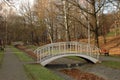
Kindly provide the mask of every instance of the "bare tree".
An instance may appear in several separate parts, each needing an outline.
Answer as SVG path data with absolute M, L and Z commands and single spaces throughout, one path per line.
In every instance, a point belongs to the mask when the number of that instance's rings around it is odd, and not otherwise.
M 98 23 L 99 16 L 99 12 L 104 5 L 106 0 L 85 0 L 85 4 L 83 5 L 81 5 L 80 1 L 76 0 L 65 0 L 77 7 L 81 10 L 85 12 L 85 13 L 89 15 L 89 17 L 87 16 L 86 19 L 87 21 L 88 19 L 89 18 L 89 21 L 90 29 L 94 34 L 95 41 L 95 45 L 99 47 L 99 38 L 98 40 L 99 33 L 99 29 L 100 27 Z M 84 27 L 87 28 L 89 27 L 85 26 L 83 22 L 79 22 L 82 24 L 83 24 Z M 86 7 L 86 5 L 88 6 L 90 7 Z
M 8 23 L 7 22 L 9 21 L 7 21 L 10 15 L 15 14 L 14 9 L 15 8 L 10 2 L 3 0 L 0 2 L 0 16 L 2 20 L 3 24 L 2 22 L 2 26 L 4 27 L 4 30 L 0 31 L 4 33 L 1 33 L 5 35 L 2 37 L 7 45 L 8 41 L 8 32 L 9 26 L 8 28 Z
M 47 24 L 48 35 L 51 42 L 51 43 L 57 41 L 57 31 L 56 18 L 56 11 L 55 13 L 56 9 L 54 5 L 54 2 L 51 0 L 49 0 L 49 4 L 47 8 L 46 9 L 47 14 L 46 14 L 45 18 L 46 16 L 46 20 L 45 21 Z

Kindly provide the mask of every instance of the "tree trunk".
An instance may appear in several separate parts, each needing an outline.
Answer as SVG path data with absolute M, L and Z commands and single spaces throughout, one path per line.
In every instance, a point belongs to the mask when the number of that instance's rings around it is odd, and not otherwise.
M 51 43 L 55 42 L 54 41 L 54 33 L 53 22 L 51 25 L 51 40 L 52 42 Z
M 95 15 L 94 13 L 94 18 L 95 22 L 93 23 L 95 23 L 94 27 L 95 27 L 94 31 L 95 39 L 95 46 L 99 47 L 99 37 L 98 39 L 99 35 L 98 29 L 99 31 L 97 20 L 97 14 L 95 13 L 95 9 L 94 11 Z
M 34 41 L 34 32 L 32 30 L 31 35 L 31 42 L 33 45 Z
M 67 34 L 67 41 L 71 41 L 70 34 L 69 28 L 68 27 Z
M 98 28 L 96 27 L 94 34 L 95 34 L 95 46 L 99 47 L 99 40 L 98 36 L 99 36 L 98 32 Z
M 95 23 L 94 28 L 95 41 L 95 46 L 99 47 L 99 37 L 98 39 L 99 35 L 99 31 L 98 33 L 99 28 L 97 27 L 99 27 L 99 23 L 98 23 L 96 10 L 95 5 L 95 0 L 93 0 L 93 6 L 94 4 L 93 9 L 94 16 L 93 14 L 94 20 L 94 25 Z M 98 16 L 98 18 L 99 18 L 99 17 Z
M 104 44 L 106 44 L 106 36 L 104 34 L 103 37 Z

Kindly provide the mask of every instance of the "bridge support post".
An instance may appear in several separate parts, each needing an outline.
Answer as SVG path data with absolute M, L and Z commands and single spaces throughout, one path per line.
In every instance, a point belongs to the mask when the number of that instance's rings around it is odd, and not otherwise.
M 34 51 L 36 53 L 37 59 L 36 59 L 38 63 L 45 64 L 46 64 L 46 63 L 61 57 L 72 56 L 79 56 L 90 60 L 95 63 L 99 60 L 99 50 L 98 48 L 87 44 L 76 42 L 61 42 L 57 43 L 54 43 L 43 46 L 39 48 Z

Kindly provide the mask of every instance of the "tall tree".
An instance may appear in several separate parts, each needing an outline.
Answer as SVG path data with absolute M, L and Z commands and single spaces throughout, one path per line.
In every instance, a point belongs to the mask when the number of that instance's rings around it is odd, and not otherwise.
M 98 35 L 99 37 L 99 31 L 100 27 L 98 23 L 99 16 L 99 12 L 104 5 L 106 1 L 107 0 L 85 0 L 85 2 L 83 6 L 79 0 L 67 0 L 67 1 L 77 7 L 81 10 L 85 12 L 87 15 L 88 13 L 87 18 L 90 18 L 85 20 L 89 20 L 90 30 L 94 33 L 95 45 L 99 47 L 99 40 Z M 85 26 L 83 27 L 87 28 L 89 27 Z M 83 23 L 82 21 L 81 23 Z

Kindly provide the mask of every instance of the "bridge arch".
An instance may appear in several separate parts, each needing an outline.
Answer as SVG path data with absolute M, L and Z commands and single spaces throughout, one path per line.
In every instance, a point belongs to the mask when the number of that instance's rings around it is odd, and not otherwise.
M 99 49 L 97 47 L 83 43 L 77 42 L 57 42 L 59 43 L 54 43 L 50 44 L 37 48 L 34 52 L 37 56 L 37 63 L 39 63 L 44 66 L 49 63 L 56 59 L 68 56 L 78 56 L 86 59 L 94 63 L 97 63 L 99 60 Z
M 90 62 L 95 63 L 99 62 L 99 60 L 86 55 L 80 54 L 76 54 L 74 53 L 70 54 L 72 53 L 69 54 L 68 52 L 67 54 L 59 55 L 57 55 L 55 56 L 42 61 L 41 64 L 42 65 L 44 66 L 53 61 L 60 58 L 70 56 L 76 56 L 89 60 Z

